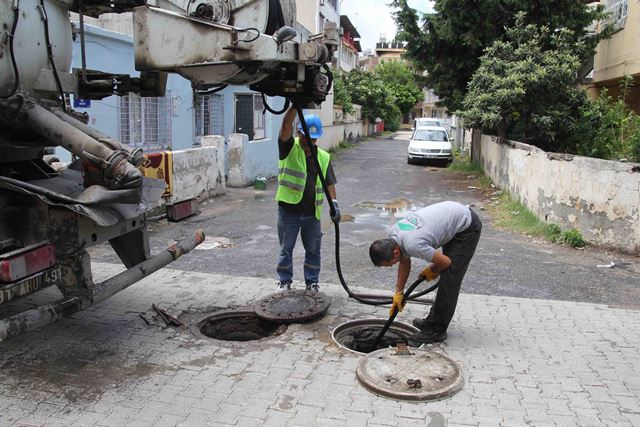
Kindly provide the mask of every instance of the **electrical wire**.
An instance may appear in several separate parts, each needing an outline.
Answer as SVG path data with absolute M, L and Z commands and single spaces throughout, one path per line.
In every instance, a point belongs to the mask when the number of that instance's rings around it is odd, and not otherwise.
M 268 105 L 264 92 L 261 92 L 262 99 L 265 110 L 275 115 L 279 115 L 285 113 L 283 112 L 287 111 L 290 105 L 290 100 L 286 98 L 285 99 L 285 103 L 282 109 L 279 111 L 274 110 Z
M 44 3 L 44 0 L 40 0 L 40 6 L 42 14 L 42 20 L 44 24 L 45 36 L 46 47 L 50 64 L 53 72 L 55 81 L 60 95 L 62 105 L 62 109 L 66 112 L 67 111 L 63 88 L 60 80 L 54 60 L 53 49 L 51 44 L 49 31 L 48 18 Z
M 0 99 L 6 99 L 14 95 L 17 91 L 19 87 L 19 71 L 18 69 L 14 51 L 14 40 L 19 18 L 19 0 L 18 0 L 14 12 L 14 20 L 9 35 L 9 50 L 12 64 L 14 72 L 14 83 L 13 87 L 7 95 L 0 95 Z
M 253 39 L 247 40 L 237 40 L 240 42 L 252 42 L 256 40 L 260 37 L 261 33 L 257 28 L 253 27 L 250 27 L 246 28 L 238 29 L 235 31 L 239 33 L 242 32 L 256 31 L 256 35 Z
M 213 88 L 204 90 L 198 90 L 194 89 L 194 92 L 199 95 L 207 95 L 216 93 L 221 91 L 225 89 L 228 85 L 226 84 L 222 84 L 218 85 Z

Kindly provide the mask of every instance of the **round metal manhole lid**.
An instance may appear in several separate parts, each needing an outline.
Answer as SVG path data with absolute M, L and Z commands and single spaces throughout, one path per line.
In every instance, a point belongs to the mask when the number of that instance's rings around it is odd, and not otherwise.
M 401 352 L 394 348 L 389 348 L 377 350 L 363 357 L 356 370 L 356 376 L 361 384 L 374 393 L 383 396 L 402 400 L 423 401 L 442 399 L 452 395 L 462 388 L 462 373 L 458 364 L 446 356 L 427 350 L 409 347 L 405 347 Z
M 307 321 L 323 315 L 327 311 L 330 304 L 330 299 L 322 293 L 303 290 L 292 290 L 273 294 L 259 300 L 255 305 L 255 311 L 258 316 L 267 320 L 283 322 L 294 322 Z

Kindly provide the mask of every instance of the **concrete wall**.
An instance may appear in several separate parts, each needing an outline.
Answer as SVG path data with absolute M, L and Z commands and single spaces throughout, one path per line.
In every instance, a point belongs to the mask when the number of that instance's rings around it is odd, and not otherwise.
M 228 173 L 227 184 L 231 187 L 243 187 L 252 185 L 257 177 L 264 177 L 269 178 L 278 175 L 278 152 L 277 141 L 271 140 L 265 140 L 249 141 L 247 135 L 243 134 L 232 134 L 228 141 L 228 162 L 229 168 Z
M 543 220 L 559 224 L 562 228 L 577 228 L 589 243 L 640 255 L 640 164 L 626 163 L 545 152 L 533 146 L 509 141 L 501 141 L 495 137 L 483 135 L 480 144 L 480 159 L 486 173 L 498 187 L 507 190 Z
M 333 106 L 333 117 L 332 124 L 325 124 L 323 127 L 324 133 L 323 137 L 319 140 L 318 145 L 322 148 L 326 150 L 338 145 L 344 141 L 350 141 L 354 139 L 369 135 L 368 128 L 361 118 L 361 105 L 354 104 L 354 113 L 345 114 L 340 106 Z
M 202 147 L 183 150 L 173 151 L 173 195 L 166 200 L 167 204 L 172 204 L 193 198 L 197 198 L 201 201 L 217 195 L 224 194 L 225 190 L 225 178 L 224 171 L 225 159 L 224 138 L 217 136 L 201 137 Z
M 364 125 L 362 121 L 358 121 L 354 122 L 347 122 L 337 123 L 333 125 L 323 127 L 324 133 L 323 137 L 319 140 L 318 145 L 323 149 L 328 150 L 332 147 L 336 146 L 341 142 L 348 141 L 368 135 L 367 130 L 367 126 Z

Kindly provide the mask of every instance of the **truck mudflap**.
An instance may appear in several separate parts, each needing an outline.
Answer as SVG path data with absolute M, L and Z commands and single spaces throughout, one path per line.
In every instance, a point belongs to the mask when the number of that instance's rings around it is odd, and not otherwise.
M 89 289 L 85 289 L 81 294 L 62 299 L 55 303 L 38 307 L 4 319 L 0 320 L 0 341 L 34 330 L 103 301 L 123 290 L 145 277 L 162 268 L 192 250 L 205 240 L 204 232 L 200 230 L 193 235 L 173 245 L 154 256 L 96 285 Z

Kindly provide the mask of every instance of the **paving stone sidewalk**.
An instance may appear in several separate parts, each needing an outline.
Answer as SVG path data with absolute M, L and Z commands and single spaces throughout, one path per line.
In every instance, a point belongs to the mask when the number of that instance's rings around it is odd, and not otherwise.
M 101 304 L 32 333 L 0 344 L 0 425 L 197 426 L 201 425 L 274 426 L 382 426 L 501 425 L 505 426 L 640 425 L 640 311 L 613 309 L 602 305 L 462 294 L 447 343 L 429 347 L 456 360 L 464 370 L 464 389 L 448 399 L 430 403 L 401 402 L 373 395 L 358 384 L 354 371 L 361 357 L 337 347 L 331 340 L 331 329 L 347 320 L 385 317 L 387 308 L 362 305 L 348 299 L 339 285 L 325 285 L 322 290 L 334 299 L 327 315 L 317 322 L 291 325 L 281 336 L 242 343 L 213 340 L 198 334 L 197 323 L 217 310 L 245 306 L 274 291 L 274 281 L 163 269 Z M 166 328 L 153 318 L 152 302 L 190 324 L 188 329 Z M 398 319 L 407 322 L 428 310 L 424 305 L 409 305 Z M 109 276 L 121 270 L 120 265 L 98 264 L 93 266 L 95 275 Z

